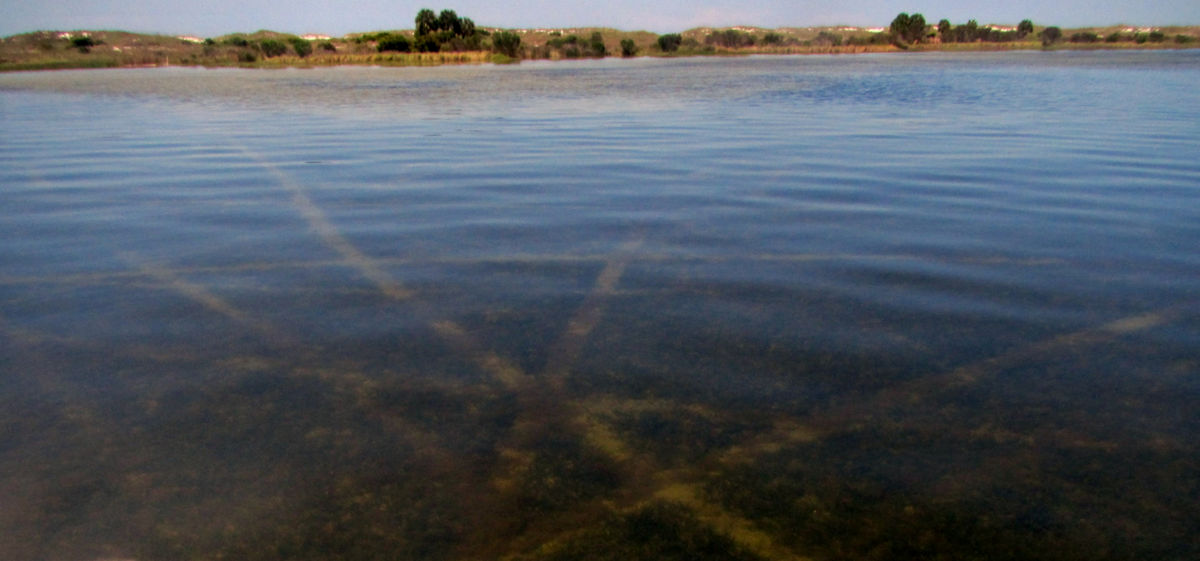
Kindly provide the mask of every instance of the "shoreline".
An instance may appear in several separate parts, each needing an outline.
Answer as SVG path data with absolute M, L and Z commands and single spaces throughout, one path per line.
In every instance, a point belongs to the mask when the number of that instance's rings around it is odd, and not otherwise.
M 849 55 L 891 53 L 980 53 L 1022 51 L 1137 51 L 1186 50 L 1200 48 L 1200 26 L 1170 28 L 1176 35 L 1170 40 L 1155 42 L 1119 41 L 1080 43 L 1061 41 L 1047 46 L 1036 40 L 1000 42 L 943 43 L 934 41 L 901 47 L 890 43 L 860 44 L 798 44 L 728 48 L 707 45 L 665 52 L 656 49 L 647 32 L 625 32 L 606 30 L 605 42 L 615 43 L 605 56 L 568 56 L 546 50 L 545 56 L 527 56 L 545 48 L 547 37 L 530 36 L 523 56 L 516 58 L 485 50 L 429 53 L 378 51 L 373 44 L 356 36 L 315 42 L 323 46 L 304 56 L 289 53 L 277 56 L 246 57 L 244 52 L 228 46 L 228 40 L 216 41 L 110 31 L 37 32 L 0 39 L 0 72 L 22 72 L 89 69 L 173 67 L 234 68 L 306 68 L 348 66 L 420 67 L 453 65 L 514 64 L 526 61 L 596 60 L 607 58 L 671 58 L 793 55 Z M 639 52 L 632 56 L 622 56 L 615 42 L 638 36 Z M 71 40 L 82 37 L 89 39 L 87 48 L 72 46 Z M 273 32 L 260 31 L 250 37 L 287 37 Z

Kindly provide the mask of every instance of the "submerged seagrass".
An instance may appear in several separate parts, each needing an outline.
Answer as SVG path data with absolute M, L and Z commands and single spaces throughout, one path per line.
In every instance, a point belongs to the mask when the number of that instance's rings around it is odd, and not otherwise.
M 254 70 L 143 69 L 0 75 L 0 424 L 0 557 L 14 559 L 1130 559 L 1195 559 L 1200 425 L 1200 162 L 1200 53 L 1182 51 L 600 61 L 493 67 Z

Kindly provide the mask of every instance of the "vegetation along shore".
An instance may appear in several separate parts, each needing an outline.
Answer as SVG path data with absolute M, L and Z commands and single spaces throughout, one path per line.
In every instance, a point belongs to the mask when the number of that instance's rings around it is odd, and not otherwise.
M 120 31 L 39 31 L 0 38 L 0 71 L 148 66 L 289 67 L 344 65 L 384 65 L 407 66 L 517 62 L 521 60 L 619 57 L 773 54 L 827 54 L 900 51 L 943 51 L 1061 49 L 1155 49 L 1200 47 L 1200 26 L 1136 27 L 1123 25 L 1072 29 L 1038 25 L 1027 19 L 1015 25 L 1001 25 L 928 20 L 921 14 L 900 13 L 887 28 L 829 27 L 763 29 L 754 27 L 702 28 L 661 35 L 645 31 L 623 31 L 605 28 L 503 29 L 477 26 L 470 18 L 460 17 L 454 10 L 422 10 L 415 16 L 413 29 L 354 33 L 339 37 L 316 35 L 300 36 L 264 30 L 206 38 L 132 33 Z

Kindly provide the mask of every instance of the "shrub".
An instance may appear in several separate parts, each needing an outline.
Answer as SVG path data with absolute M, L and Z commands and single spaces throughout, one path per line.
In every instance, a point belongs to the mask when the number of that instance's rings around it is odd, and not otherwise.
M 1177 44 L 1187 44 L 1195 41 L 1195 37 L 1187 35 L 1181 34 L 1177 34 L 1174 39 Z
M 287 45 L 280 41 L 275 39 L 265 39 L 260 42 L 259 46 L 262 53 L 267 57 L 274 57 L 284 55 L 287 51 Z
M 310 42 L 304 39 L 296 37 L 289 40 L 295 53 L 302 58 L 307 57 L 312 51 L 312 46 Z
M 1073 43 L 1093 43 L 1099 41 L 1099 37 L 1096 33 L 1090 32 L 1077 32 L 1070 37 L 1069 41 Z
M 1105 42 L 1112 43 L 1120 42 L 1122 39 L 1122 35 L 1118 32 L 1113 32 L 1105 38 Z
M 336 52 L 337 50 L 336 46 L 332 42 L 328 41 L 324 41 L 319 44 L 319 49 L 329 52 Z
M 843 42 L 842 36 L 828 31 L 821 31 L 813 42 L 822 45 L 841 46 Z
M 664 52 L 673 52 L 678 50 L 682 42 L 682 36 L 678 34 L 666 34 L 658 37 L 657 42 L 660 49 Z
M 521 38 L 516 33 L 505 31 L 500 31 L 493 35 L 492 40 L 493 50 L 498 53 L 514 58 L 519 58 Z
M 435 38 L 429 35 L 421 35 L 416 38 L 414 48 L 420 52 L 438 52 L 440 49 L 440 45 Z
M 71 42 L 72 46 L 78 49 L 82 53 L 89 53 L 91 47 L 96 45 L 96 43 L 90 36 L 72 37 Z
M 1148 38 L 1150 42 L 1161 42 L 1165 41 L 1166 37 L 1164 33 L 1160 31 L 1153 31 L 1149 34 Z
M 603 40 L 602 34 L 598 32 L 594 32 L 591 37 L 590 45 L 593 56 L 604 58 L 607 54 L 607 50 Z
M 714 32 L 705 38 L 705 43 L 728 48 L 737 48 L 753 46 L 755 43 L 755 39 L 753 35 L 734 29 L 729 29 L 722 31 Z
M 621 40 L 620 44 L 621 48 L 621 53 L 623 57 L 632 57 L 636 55 L 638 50 L 633 40 L 627 38 Z
M 378 40 L 377 48 L 378 52 L 392 51 L 399 52 L 410 52 L 412 48 L 412 44 L 407 37 L 403 35 L 396 34 L 394 35 L 388 35 Z
M 1053 26 L 1044 28 L 1040 35 L 1044 46 L 1048 46 L 1060 40 L 1062 36 L 1062 31 L 1059 27 Z

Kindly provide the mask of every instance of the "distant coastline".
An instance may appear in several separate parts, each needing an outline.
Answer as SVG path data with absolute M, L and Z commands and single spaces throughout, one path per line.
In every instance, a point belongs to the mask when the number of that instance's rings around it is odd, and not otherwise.
M 389 66 L 426 66 L 456 64 L 514 63 L 523 60 L 554 60 L 623 57 L 739 56 L 761 54 L 848 54 L 894 52 L 951 52 L 1033 50 L 1167 49 L 1200 48 L 1200 26 L 1135 27 L 1122 25 L 1073 29 L 1052 28 L 1055 40 L 1047 41 L 1044 26 L 1014 39 L 1015 26 L 985 25 L 971 28 L 976 35 L 965 41 L 942 41 L 937 28 L 921 21 L 927 35 L 917 42 L 898 41 L 888 28 L 830 27 L 764 29 L 751 27 L 697 28 L 677 34 L 661 35 L 644 31 L 624 31 L 604 28 L 519 29 L 480 28 L 474 41 L 457 39 L 436 45 L 434 50 L 419 51 L 423 37 L 415 29 L 350 34 L 340 37 L 317 35 L 300 36 L 263 30 L 208 38 L 109 31 L 39 31 L 0 38 L 0 71 L 175 66 L 270 68 L 354 65 Z

